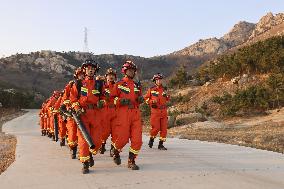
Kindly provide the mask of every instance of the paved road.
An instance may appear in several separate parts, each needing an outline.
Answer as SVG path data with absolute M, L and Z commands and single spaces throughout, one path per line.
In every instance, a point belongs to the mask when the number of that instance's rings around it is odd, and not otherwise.
M 191 188 L 196 189 L 200 188 L 205 189 L 210 188 L 227 189 L 240 188 L 244 189 L 248 188 L 265 189 L 284 188 L 284 155 L 277 153 L 230 145 L 175 139 L 169 139 L 167 143 L 168 151 L 162 151 L 147 148 L 147 138 L 144 138 L 144 145 L 140 156 L 137 161 L 141 168 L 139 171 L 131 171 L 126 168 L 127 156 L 127 146 L 122 155 L 122 166 L 116 166 L 108 155 L 97 155 L 95 159 L 95 167 L 91 168 L 90 174 L 86 175 L 81 175 L 81 165 L 78 160 L 70 160 L 67 147 L 61 148 L 58 143 L 52 142 L 46 137 L 41 137 L 39 134 L 37 111 L 32 109 L 30 112 L 5 124 L 3 130 L 8 133 L 16 135 L 18 140 L 16 152 L 16 160 L 0 177 L 0 189 L 42 189 L 59 188 L 72 189 L 109 188 L 164 188 Z

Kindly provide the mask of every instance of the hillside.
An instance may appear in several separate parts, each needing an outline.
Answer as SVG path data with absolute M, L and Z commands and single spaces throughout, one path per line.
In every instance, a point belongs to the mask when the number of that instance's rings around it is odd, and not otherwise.
M 283 35 L 284 17 L 282 13 L 274 15 L 270 13 L 261 18 L 257 24 L 242 21 L 238 23 L 227 33 L 223 37 L 219 38 L 202 39 L 195 43 L 183 49 L 167 55 L 148 58 L 128 55 L 119 55 L 109 54 L 95 55 L 91 53 L 73 52 L 58 52 L 45 50 L 26 54 L 18 54 L 8 57 L 0 59 L 0 79 L 1 83 L 6 83 L 17 88 L 20 88 L 35 94 L 46 97 L 54 90 L 62 89 L 64 86 L 72 77 L 73 70 L 80 65 L 87 58 L 94 58 L 101 66 L 100 74 L 104 74 L 105 70 L 110 67 L 117 69 L 120 73 L 120 68 L 123 62 L 127 59 L 131 59 L 135 61 L 139 69 L 139 74 L 137 79 L 142 80 L 149 80 L 155 72 L 161 72 L 168 77 L 177 71 L 182 65 L 189 74 L 193 75 L 199 67 L 209 60 L 211 60 L 235 49 L 261 41 L 273 36 Z

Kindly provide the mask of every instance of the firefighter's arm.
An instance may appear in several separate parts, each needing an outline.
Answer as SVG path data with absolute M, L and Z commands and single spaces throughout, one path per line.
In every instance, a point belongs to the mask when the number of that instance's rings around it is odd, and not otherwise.
M 130 100 L 131 99 L 121 98 L 121 91 L 119 89 L 119 85 L 121 84 L 117 83 L 116 82 L 114 89 L 114 94 L 113 94 L 115 98 L 114 97 L 114 102 L 115 106 L 119 107 L 120 106 L 129 105 L 131 103 Z
M 81 110 L 82 113 L 82 109 L 81 106 L 79 102 L 78 95 L 79 97 L 79 91 L 78 91 L 76 86 L 74 85 L 73 85 L 70 91 L 70 101 L 72 109 L 74 109 L 78 114 Z
M 102 108 L 106 106 L 106 102 L 107 98 L 105 92 L 106 90 L 104 86 L 102 88 L 102 94 L 100 96 L 99 100 L 97 104 L 97 107 L 101 109 Z
M 137 101 L 140 105 L 141 104 L 145 102 L 142 92 L 142 88 L 143 87 L 139 86 L 139 94 L 138 92 L 139 95 L 137 99 Z
M 149 89 L 144 97 L 144 99 L 147 105 L 148 104 L 149 105 L 150 104 L 151 94 L 151 90 Z
M 69 82 L 66 86 L 64 90 L 64 93 L 62 99 L 63 97 L 63 104 L 66 105 L 70 105 L 70 101 L 69 96 L 71 88 L 71 83 Z

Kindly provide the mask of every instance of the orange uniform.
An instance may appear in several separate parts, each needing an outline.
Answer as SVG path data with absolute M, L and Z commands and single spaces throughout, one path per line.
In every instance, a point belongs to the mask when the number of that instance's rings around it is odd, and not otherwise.
M 142 126 L 138 98 L 142 96 L 142 92 L 138 85 L 130 78 L 124 77 L 121 81 L 117 82 L 114 89 L 115 95 L 116 96 L 114 102 L 117 107 L 117 122 L 116 131 L 117 135 L 113 145 L 116 150 L 121 151 L 123 147 L 127 144 L 130 138 L 131 144 L 129 151 L 137 156 L 142 145 Z M 122 102 L 126 99 L 130 100 L 130 104 L 126 105 L 125 106 Z
M 68 117 L 67 119 L 67 123 L 66 123 L 68 139 L 67 140 L 68 142 L 68 146 L 72 149 L 78 145 L 77 130 L 77 126 L 73 118 L 72 117 Z M 71 110 L 71 106 L 70 99 L 71 88 L 74 86 L 72 85 L 76 86 L 76 81 L 70 81 L 65 87 L 64 93 L 63 96 L 63 104 L 66 105 L 66 109 L 69 111 Z
M 104 108 L 102 110 L 102 121 L 103 129 L 102 142 L 105 143 L 106 143 L 106 141 L 110 135 L 112 136 L 111 140 L 113 145 L 114 141 L 115 143 L 116 136 L 115 129 L 116 121 L 115 123 L 116 117 L 116 108 L 114 102 L 114 98 L 115 84 L 113 83 L 108 83 L 110 84 L 105 84 L 105 88 L 106 104 Z
M 155 138 L 160 131 L 160 141 L 164 141 L 166 140 L 167 132 L 168 119 L 167 118 L 167 108 L 166 104 L 169 100 L 169 96 L 166 93 L 164 87 L 160 86 L 157 86 L 150 88 L 147 92 L 144 98 L 145 98 L 146 103 L 150 105 L 151 109 L 151 114 L 150 123 L 152 128 L 150 132 L 150 137 Z
M 81 108 L 85 110 L 83 114 L 80 115 L 80 118 L 86 128 L 92 139 L 95 145 L 95 149 L 90 150 L 88 144 L 82 134 L 78 129 L 78 141 L 80 161 L 84 163 L 90 161 L 90 152 L 95 155 L 101 146 L 102 140 L 102 127 L 98 115 L 99 115 L 98 111 L 97 104 L 101 99 L 103 88 L 100 92 L 100 82 L 93 79 L 86 78 L 82 82 L 82 86 L 79 92 L 74 84 L 71 90 L 70 99 L 73 109 L 77 110 Z
M 45 104 L 43 102 L 42 107 L 39 113 L 40 121 L 39 125 L 40 124 L 41 133 L 42 132 L 43 134 L 44 128 L 44 115 L 45 117 L 44 108 Z
M 55 104 L 54 105 L 54 112 L 56 112 L 56 115 L 54 116 L 58 116 L 58 121 L 59 133 L 59 137 L 61 140 L 65 138 L 67 130 L 66 125 L 66 124 L 63 118 L 59 113 L 59 109 L 60 107 L 63 103 L 63 98 L 61 95 L 57 100 Z
M 54 108 L 55 107 L 53 107 L 55 103 L 58 100 L 53 96 L 51 97 L 50 98 L 46 106 L 47 110 L 48 120 L 48 124 L 47 129 L 50 133 L 54 134 L 54 116 L 53 118 L 54 111 L 53 113 Z

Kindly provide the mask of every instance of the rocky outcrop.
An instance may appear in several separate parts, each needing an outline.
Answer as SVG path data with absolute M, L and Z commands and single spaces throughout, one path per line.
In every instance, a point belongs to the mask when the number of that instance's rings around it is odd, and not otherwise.
M 259 22 L 257 23 L 255 28 L 250 37 L 249 38 L 250 40 L 270 30 L 274 27 L 283 23 L 284 21 L 284 14 L 282 13 L 281 13 L 274 15 L 271 12 L 261 18 Z
M 249 38 L 253 32 L 255 28 L 255 24 L 243 21 L 241 21 L 232 28 L 228 33 L 224 35 L 221 39 L 223 41 L 227 44 L 229 48 L 231 48 L 233 47 L 241 44 L 248 40 Z
M 247 45 L 251 45 L 247 42 L 251 42 L 254 43 L 260 40 L 275 36 L 284 34 L 284 14 L 281 13 L 274 15 L 272 13 L 268 13 L 268 14 L 261 18 L 259 22 L 255 24 L 243 21 L 238 23 L 226 34 L 222 37 L 218 39 L 219 38 L 211 38 L 203 40 L 199 40 L 198 42 L 191 45 L 181 50 L 173 52 L 169 55 L 182 56 L 205 56 L 212 55 L 210 56 L 212 59 L 213 55 L 218 55 L 226 52 L 231 49 L 238 48 L 238 46 Z

